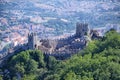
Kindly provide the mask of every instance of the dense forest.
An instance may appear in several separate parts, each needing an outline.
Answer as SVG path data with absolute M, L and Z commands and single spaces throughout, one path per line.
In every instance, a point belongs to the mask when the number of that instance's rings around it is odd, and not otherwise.
M 41 51 L 37 50 L 29 50 L 21 52 L 15 55 L 8 60 L 4 67 L 1 68 L 1 72 L 4 71 L 3 75 L 0 76 L 0 79 L 7 80 L 16 80 L 20 78 L 22 79 L 20 80 L 120 80 L 120 34 L 115 31 L 116 30 L 110 30 L 112 31 L 108 31 L 102 39 L 98 40 L 92 40 L 88 45 L 88 46 L 78 53 L 74 55 L 68 59 L 64 60 L 58 60 L 54 58 L 56 57 L 50 56 L 45 56 Z

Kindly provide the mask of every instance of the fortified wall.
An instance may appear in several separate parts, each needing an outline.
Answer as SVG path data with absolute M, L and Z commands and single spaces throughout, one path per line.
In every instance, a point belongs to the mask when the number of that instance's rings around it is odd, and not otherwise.
M 9 53 L 4 55 L 6 56 L 1 57 L 0 60 L 0 64 L 1 64 L 0 66 L 2 66 L 2 62 L 4 65 L 4 63 L 7 59 L 13 55 L 25 50 L 31 49 L 32 50 L 38 49 L 42 51 L 45 55 L 49 55 L 54 56 L 58 59 L 65 59 L 70 56 L 71 56 L 71 54 L 77 53 L 86 46 L 87 46 L 87 43 L 92 39 L 98 39 L 102 38 L 100 37 L 98 32 L 94 30 L 90 30 L 89 26 L 87 25 L 89 24 L 83 23 L 77 23 L 76 26 L 76 33 L 74 35 L 67 37 L 63 39 L 52 40 L 48 39 L 38 39 L 37 34 L 38 33 L 32 33 L 28 34 L 28 43 L 21 46 L 18 46 L 7 52 Z
M 76 33 L 73 35 L 69 37 L 62 39 L 55 40 L 45 39 L 39 39 L 38 40 L 37 35 L 36 33 L 32 33 L 28 35 L 28 49 L 30 49 L 35 50 L 33 49 L 38 49 L 45 53 L 46 54 L 59 54 L 57 53 L 62 54 L 71 54 L 76 53 L 82 49 L 87 45 L 88 41 L 90 41 L 89 35 L 90 33 L 90 29 L 87 23 L 77 23 L 76 26 Z

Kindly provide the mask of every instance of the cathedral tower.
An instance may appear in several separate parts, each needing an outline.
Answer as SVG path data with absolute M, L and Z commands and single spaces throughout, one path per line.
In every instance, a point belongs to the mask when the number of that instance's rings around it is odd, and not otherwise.
M 37 41 L 38 43 L 37 38 L 37 33 L 29 33 L 28 36 L 28 48 L 33 50 L 38 48 L 38 46 L 36 45 L 38 45 Z

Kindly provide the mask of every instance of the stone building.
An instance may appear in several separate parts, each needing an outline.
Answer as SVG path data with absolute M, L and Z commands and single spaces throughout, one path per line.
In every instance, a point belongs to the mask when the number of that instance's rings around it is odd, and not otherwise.
M 38 48 L 38 42 L 39 40 L 37 38 L 37 33 L 29 33 L 28 36 L 28 48 L 33 50 Z
M 89 36 L 88 35 L 90 34 L 90 30 L 88 24 L 84 23 L 77 23 L 76 26 L 76 34 L 73 35 L 69 37 L 62 39 L 55 40 L 45 39 L 37 39 L 37 34 L 35 33 L 30 33 L 28 36 L 28 48 L 33 50 L 34 49 L 38 49 L 45 53 L 46 55 L 46 53 L 50 54 L 55 53 L 53 54 L 57 53 L 55 54 L 60 53 L 71 54 L 76 53 L 80 50 L 85 47 L 88 41 L 88 38 Z M 86 37 L 87 35 L 88 37 Z
M 85 35 L 89 35 L 90 31 L 90 29 L 87 23 L 77 23 L 76 26 L 76 35 L 77 37 L 81 37 Z

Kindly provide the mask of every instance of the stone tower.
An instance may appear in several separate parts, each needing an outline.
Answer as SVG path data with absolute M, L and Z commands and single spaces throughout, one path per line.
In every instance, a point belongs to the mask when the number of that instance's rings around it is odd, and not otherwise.
M 76 36 L 79 37 L 83 37 L 85 35 L 89 35 L 90 31 L 89 27 L 87 23 L 77 23 L 76 26 Z
M 29 33 L 28 36 L 28 48 L 33 50 L 38 48 L 38 46 L 36 45 L 38 45 L 37 41 L 38 43 L 37 38 L 37 33 Z

